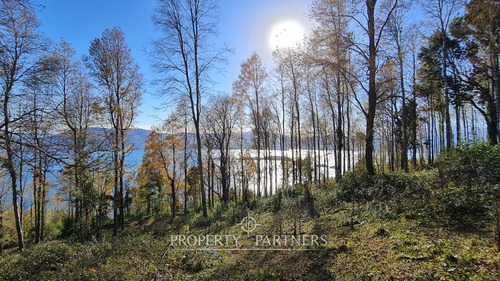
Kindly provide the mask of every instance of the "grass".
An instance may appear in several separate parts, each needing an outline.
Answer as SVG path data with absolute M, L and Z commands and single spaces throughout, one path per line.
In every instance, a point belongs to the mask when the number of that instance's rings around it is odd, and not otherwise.
M 316 219 L 300 221 L 300 229 L 302 233 L 326 235 L 328 243 L 324 248 L 314 251 L 231 251 L 222 247 L 214 250 L 201 248 L 197 251 L 187 251 L 170 246 L 170 235 L 182 232 L 195 235 L 204 234 L 229 234 L 242 235 L 243 248 L 252 248 L 254 238 L 245 236 L 239 225 L 222 222 L 213 222 L 206 226 L 198 226 L 195 218 L 178 218 L 173 224 L 167 219 L 150 219 L 143 221 L 131 222 L 131 226 L 117 237 L 105 236 L 104 241 L 82 244 L 66 241 L 56 241 L 44 242 L 21 253 L 12 252 L 0 260 L 0 280 L 330 280 L 498 280 L 500 273 L 500 255 L 493 243 L 493 230 L 488 228 L 473 232 L 461 232 L 445 227 L 429 227 L 415 219 L 407 219 L 403 214 L 391 219 L 383 219 L 375 215 L 368 206 L 357 206 L 361 211 L 356 212 L 355 224 L 346 223 L 352 221 L 351 205 L 344 202 L 339 211 L 333 211 Z M 262 210 L 251 213 L 259 224 L 256 233 L 274 233 L 277 213 Z M 291 221 L 282 222 L 282 233 L 292 233 Z
M 126 229 L 115 236 L 111 236 L 111 229 L 105 228 L 102 240 L 81 244 L 70 238 L 39 243 L 21 253 L 12 248 L 0 258 L 0 280 L 500 280 L 500 253 L 495 242 L 492 210 L 492 197 L 487 185 L 480 188 L 457 189 L 458 185 L 452 184 L 444 188 L 435 169 L 411 174 L 380 175 L 368 180 L 361 175 L 347 175 L 337 189 L 313 189 L 315 211 L 321 216 L 311 216 L 311 208 L 304 189 L 299 188 L 284 190 L 273 196 L 252 203 L 250 210 L 243 205 L 232 203 L 228 206 L 215 205 L 207 219 L 196 213 L 177 217 L 173 220 L 169 217 L 128 217 Z M 186 247 L 171 245 L 171 235 L 241 235 L 238 245 L 209 247 L 203 246 Z M 297 247 L 295 251 L 281 245 L 268 246 L 256 245 L 257 235 L 315 235 L 327 241 L 326 245 Z M 249 212 L 258 224 L 254 232 L 247 234 L 239 223 Z M 257 251 L 248 249 L 265 249 Z

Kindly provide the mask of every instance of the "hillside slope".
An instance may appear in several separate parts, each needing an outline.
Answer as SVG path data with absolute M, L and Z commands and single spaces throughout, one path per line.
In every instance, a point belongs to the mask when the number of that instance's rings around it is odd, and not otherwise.
M 260 201 L 250 214 L 258 223 L 254 233 L 248 235 L 243 231 L 240 219 L 248 210 L 240 207 L 216 208 L 208 220 L 194 214 L 177 218 L 174 222 L 167 218 L 146 218 L 129 221 L 128 229 L 115 238 L 106 234 L 102 241 L 82 244 L 66 240 L 45 242 L 30 248 L 23 253 L 11 253 L 0 260 L 0 280 L 335 280 L 496 280 L 500 275 L 500 255 L 492 243 L 494 234 L 491 229 L 475 232 L 459 232 L 446 227 L 424 225 L 420 219 L 411 217 L 408 213 L 397 215 L 389 209 L 373 213 L 373 206 L 342 204 L 333 208 L 318 203 L 316 207 L 321 214 L 319 218 L 311 219 L 292 207 L 293 200 L 283 199 L 283 208 L 278 211 L 272 209 L 276 198 Z M 295 235 L 323 235 L 328 244 L 317 247 L 288 247 L 281 245 L 260 245 L 260 250 L 256 249 L 255 242 L 259 235 Z M 197 245 L 188 248 L 170 243 L 174 236 L 180 234 L 196 236 L 207 235 L 239 235 L 241 239 L 238 247 Z M 328 192 L 317 195 L 328 197 Z

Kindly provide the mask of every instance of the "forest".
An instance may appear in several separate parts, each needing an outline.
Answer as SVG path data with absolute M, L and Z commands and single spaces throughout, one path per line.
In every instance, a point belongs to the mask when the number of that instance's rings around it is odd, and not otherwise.
M 218 23 L 218 3 L 214 0 L 157 0 L 151 20 L 162 36 L 152 39 L 146 51 L 155 72 L 154 81 L 146 81 L 120 27 L 111 26 L 88 43 L 88 52 L 80 55 L 65 39 L 55 42 L 45 37 L 39 17 L 44 8 L 42 0 L 1 0 L 0 19 L 0 280 L 236 280 L 497 280 L 500 274 L 500 0 L 314 0 L 306 13 L 312 27 L 300 43 L 273 49 L 273 65 L 267 66 L 257 51 L 242 62 L 230 94 L 214 91 L 215 77 L 222 72 L 233 50 L 217 41 Z M 158 90 L 154 97 L 168 105 L 163 120 L 148 131 L 143 149 L 131 141 L 140 105 L 150 83 Z M 193 236 L 243 234 L 238 250 L 225 247 L 182 249 L 171 243 L 178 233 Z M 269 236 L 250 235 L 248 219 L 255 221 L 254 229 L 272 237 L 317 237 L 319 248 L 277 248 L 252 248 L 252 243 Z M 127 161 L 134 150 L 143 150 L 141 162 L 135 167 Z

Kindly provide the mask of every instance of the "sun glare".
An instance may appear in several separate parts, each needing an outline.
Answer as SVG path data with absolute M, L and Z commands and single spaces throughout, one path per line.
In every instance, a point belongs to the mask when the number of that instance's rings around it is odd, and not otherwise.
M 283 21 L 277 24 L 271 29 L 269 41 L 270 46 L 272 50 L 279 48 L 285 48 L 292 47 L 299 43 L 303 38 L 305 33 L 304 29 L 300 24 L 295 21 L 291 20 L 286 20 L 288 21 Z

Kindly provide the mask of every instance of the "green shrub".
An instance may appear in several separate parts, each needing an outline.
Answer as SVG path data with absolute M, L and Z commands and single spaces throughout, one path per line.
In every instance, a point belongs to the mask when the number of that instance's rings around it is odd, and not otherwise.
M 56 241 L 42 243 L 26 250 L 21 254 L 16 254 L 1 260 L 0 265 L 0 280 L 51 280 L 51 274 L 56 273 L 61 270 L 65 263 L 78 253 L 65 243 Z
M 272 196 L 271 200 L 272 206 L 272 210 L 275 214 L 277 212 L 281 209 L 283 194 L 281 190 L 278 190 L 277 193 Z
M 438 158 L 437 163 L 438 169 L 444 185 L 452 183 L 456 186 L 466 187 L 470 188 L 474 187 L 493 186 L 500 183 L 500 145 L 493 146 L 488 143 L 483 143 L 474 145 L 465 145 L 451 150 L 443 154 Z
M 239 204 L 237 204 L 234 202 L 230 202 L 225 212 L 222 216 L 222 221 L 229 223 L 231 225 L 237 224 L 237 223 L 241 222 L 242 219 L 247 216 L 248 212 L 247 207 L 243 205 Z
M 336 194 L 334 190 L 326 189 L 315 189 L 312 193 L 314 198 L 315 206 L 317 209 L 319 213 L 324 215 L 329 213 L 329 211 L 333 210 L 334 207 L 338 205 L 338 200 Z
M 448 219 L 447 223 L 461 229 L 482 227 L 491 221 L 493 210 L 493 195 L 495 187 L 500 184 L 500 145 L 493 146 L 488 143 L 481 143 L 473 145 L 467 144 L 457 148 L 452 149 L 439 157 L 437 163 L 441 184 L 444 189 L 441 192 L 441 201 L 443 214 Z
M 297 209 L 294 211 L 305 210 L 309 207 L 308 196 L 306 186 L 302 185 L 297 185 L 293 187 L 289 187 L 282 189 L 278 190 L 276 193 L 269 197 L 260 199 L 257 202 L 257 207 L 260 212 L 270 212 L 277 213 L 283 210 L 285 204 L 289 204 L 289 201 L 294 201 Z
M 348 172 L 340 181 L 337 190 L 337 196 L 340 201 L 363 203 L 370 201 L 389 201 L 399 197 L 414 186 L 418 184 L 415 178 L 409 175 L 401 173 L 387 174 L 368 175 L 364 173 L 358 173 Z
M 214 207 L 211 215 L 214 221 L 218 221 L 221 220 L 224 214 L 227 210 L 228 209 L 227 205 L 226 205 L 221 202 L 217 202 Z
M 492 204 L 491 197 L 477 190 L 463 190 L 459 189 L 446 192 L 446 198 L 443 198 L 442 203 L 442 211 L 446 218 L 448 218 L 447 224 L 460 229 L 468 229 L 484 227 L 491 221 L 491 216 L 489 210 Z
M 208 227 L 211 223 L 211 217 L 205 217 L 200 213 L 192 213 L 192 215 L 190 218 L 190 224 L 195 227 L 201 227 L 199 228 Z
M 360 173 L 348 172 L 339 182 L 336 190 L 337 194 L 337 198 L 342 201 L 349 202 L 356 202 L 361 203 L 365 202 L 369 200 L 368 187 L 371 185 L 370 181 L 370 177 L 364 173 Z
M 371 200 L 382 201 L 386 201 L 393 200 L 401 195 L 415 184 L 414 179 L 410 176 L 406 174 L 398 173 L 393 174 L 380 174 L 373 176 L 373 184 L 369 188 L 369 192 Z
M 66 216 L 61 216 L 59 217 L 55 217 L 50 220 L 45 224 L 44 233 L 44 240 L 53 240 L 57 237 L 61 235 L 64 223 Z

